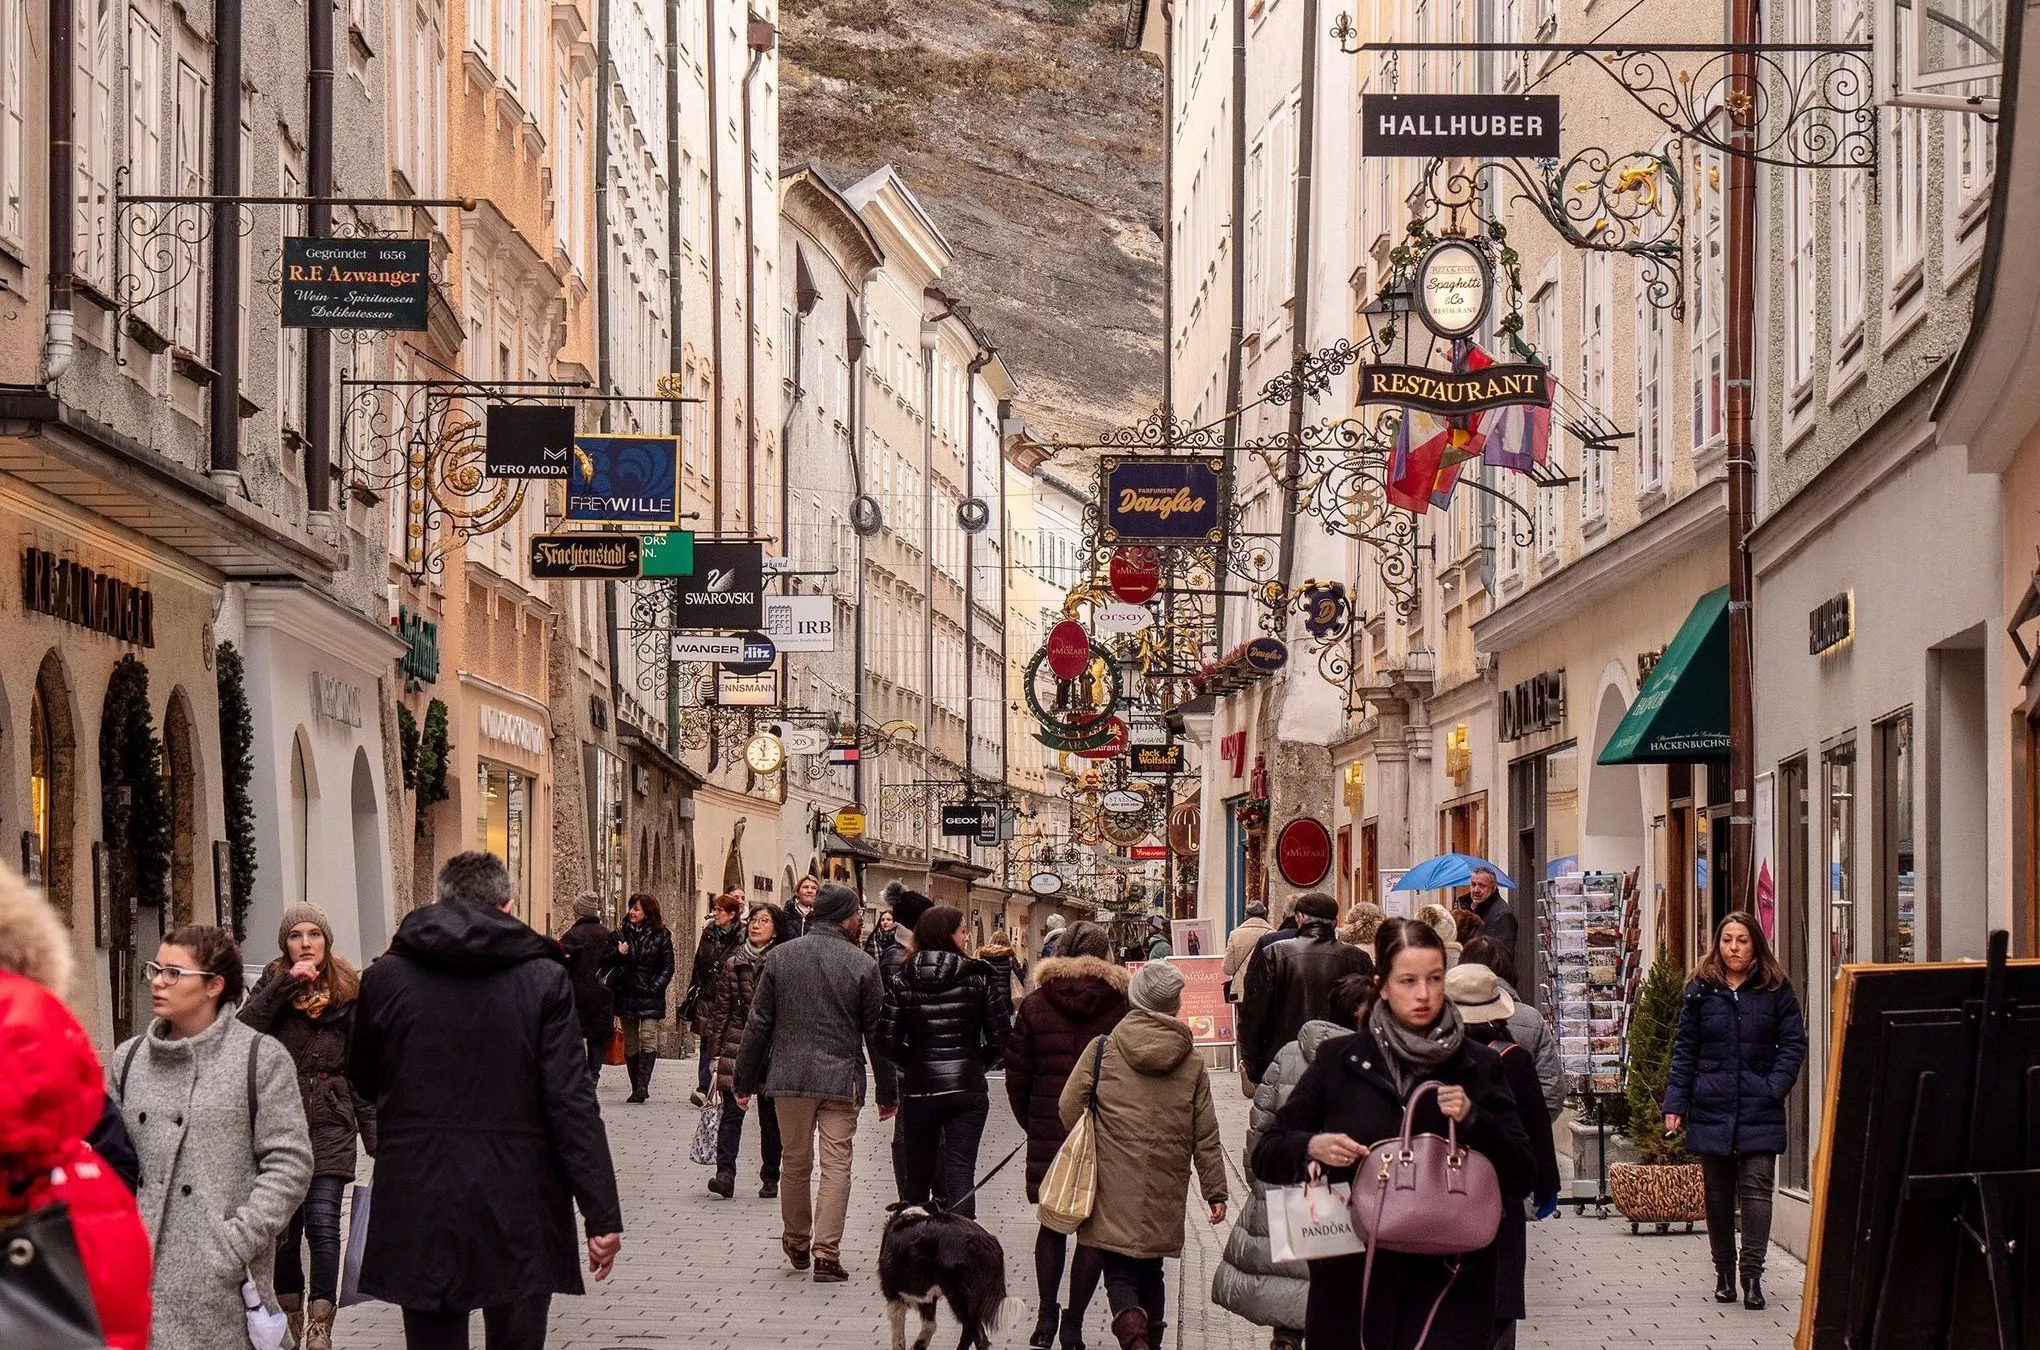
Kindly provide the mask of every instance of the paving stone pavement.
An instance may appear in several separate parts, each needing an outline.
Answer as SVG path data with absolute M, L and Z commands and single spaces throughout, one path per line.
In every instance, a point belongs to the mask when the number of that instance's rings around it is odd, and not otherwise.
M 777 1202 L 757 1198 L 756 1127 L 747 1128 L 736 1199 L 722 1202 L 704 1189 L 710 1171 L 687 1158 L 698 1113 L 686 1103 L 693 1065 L 666 1060 L 655 1080 L 652 1103 L 628 1106 L 623 1075 L 609 1070 L 600 1094 L 620 1178 L 627 1237 L 614 1275 L 582 1298 L 556 1298 L 551 1319 L 551 1350 L 648 1350 L 683 1345 L 710 1350 L 753 1350 L 791 1345 L 885 1347 L 890 1332 L 873 1273 L 884 1205 L 891 1197 L 890 1126 L 867 1108 L 856 1135 L 853 1190 L 843 1258 L 853 1277 L 843 1285 L 819 1285 L 789 1269 L 779 1251 Z M 1761 1314 L 1713 1304 L 1711 1271 L 1704 1234 L 1633 1235 L 1619 1218 L 1576 1217 L 1570 1208 L 1531 1231 L 1530 1318 L 1519 1329 L 1522 1350 L 1633 1350 L 1639 1343 L 1681 1350 L 1784 1350 L 1797 1324 L 1802 1267 L 1775 1247 L 1767 1283 L 1772 1307 Z M 1267 1345 L 1266 1332 L 1210 1304 L 1209 1291 L 1232 1220 L 1215 1229 L 1202 1221 L 1201 1204 L 1193 1207 L 1183 1259 L 1168 1263 L 1168 1287 L 1178 1309 L 1168 1341 L 1182 1350 L 1256 1350 Z M 994 1338 L 1000 1348 L 1024 1346 L 1031 1321 L 1033 1220 L 1018 1158 L 979 1194 L 980 1217 L 1006 1248 L 1009 1289 L 1031 1309 Z M 344 1309 L 334 1334 L 337 1350 L 403 1350 L 400 1314 L 384 1304 Z M 1213 1077 L 1236 1202 L 1245 1189 L 1240 1169 L 1248 1106 L 1222 1073 Z M 1021 1140 L 996 1081 L 994 1108 L 979 1160 L 986 1169 Z M 1111 1350 L 1102 1289 L 1086 1323 L 1090 1350 Z M 935 1344 L 953 1345 L 954 1323 L 942 1312 Z

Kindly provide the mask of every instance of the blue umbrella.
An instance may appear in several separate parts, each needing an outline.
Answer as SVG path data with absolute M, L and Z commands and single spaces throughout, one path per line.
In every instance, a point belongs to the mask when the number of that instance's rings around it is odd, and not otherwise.
M 1495 864 L 1470 854 L 1448 853 L 1422 862 L 1409 869 L 1394 887 L 1394 891 L 1420 891 L 1455 888 L 1468 884 L 1474 869 L 1485 869 L 1494 873 L 1499 887 L 1515 890 L 1517 885 Z

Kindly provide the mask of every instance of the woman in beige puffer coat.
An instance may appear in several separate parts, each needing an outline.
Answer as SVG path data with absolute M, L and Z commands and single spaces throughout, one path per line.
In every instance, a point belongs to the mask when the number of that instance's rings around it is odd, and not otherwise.
M 1183 976 L 1167 960 L 1145 963 L 1128 983 L 1129 1013 L 1104 1040 L 1104 1050 L 1087 1049 L 1064 1086 L 1059 1105 L 1064 1127 L 1072 1129 L 1088 1108 L 1096 1082 L 1097 1190 L 1091 1214 L 1077 1231 L 1078 1244 L 1101 1250 L 1113 1332 L 1122 1350 L 1154 1350 L 1164 1327 L 1163 1258 L 1181 1255 L 1185 1222 L 1184 1195 L 1194 1161 L 1212 1225 L 1223 1221 L 1228 1195 L 1222 1147 L 1206 1068 L 1194 1049 L 1189 1029 L 1176 1018 L 1183 992 Z

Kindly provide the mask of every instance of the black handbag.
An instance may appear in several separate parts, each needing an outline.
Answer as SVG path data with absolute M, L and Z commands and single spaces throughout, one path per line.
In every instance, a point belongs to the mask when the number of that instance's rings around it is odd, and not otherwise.
M 106 1343 L 66 1204 L 56 1203 L 18 1217 L 0 1218 L 0 1345 L 13 1350 L 104 1350 Z

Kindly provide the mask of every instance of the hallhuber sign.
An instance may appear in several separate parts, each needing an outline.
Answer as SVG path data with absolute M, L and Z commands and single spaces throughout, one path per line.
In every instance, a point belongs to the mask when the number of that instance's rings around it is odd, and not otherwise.
M 1109 544 L 1140 543 L 1217 543 L 1223 535 L 1222 457 L 1141 456 L 1105 458 L 1102 462 L 1103 541 Z
M 1553 95 L 1438 94 L 1368 94 L 1362 95 L 1363 157 L 1498 157 L 1559 158 L 1559 97 Z
M 419 239 L 343 239 L 287 237 L 284 242 L 281 323 L 284 328 L 425 331 L 430 290 L 430 241 Z
M 1357 368 L 1359 380 L 1358 404 L 1398 404 L 1448 416 L 1515 404 L 1549 405 L 1550 393 L 1548 373 L 1542 365 L 1496 365 L 1465 373 L 1397 365 L 1362 365 Z

